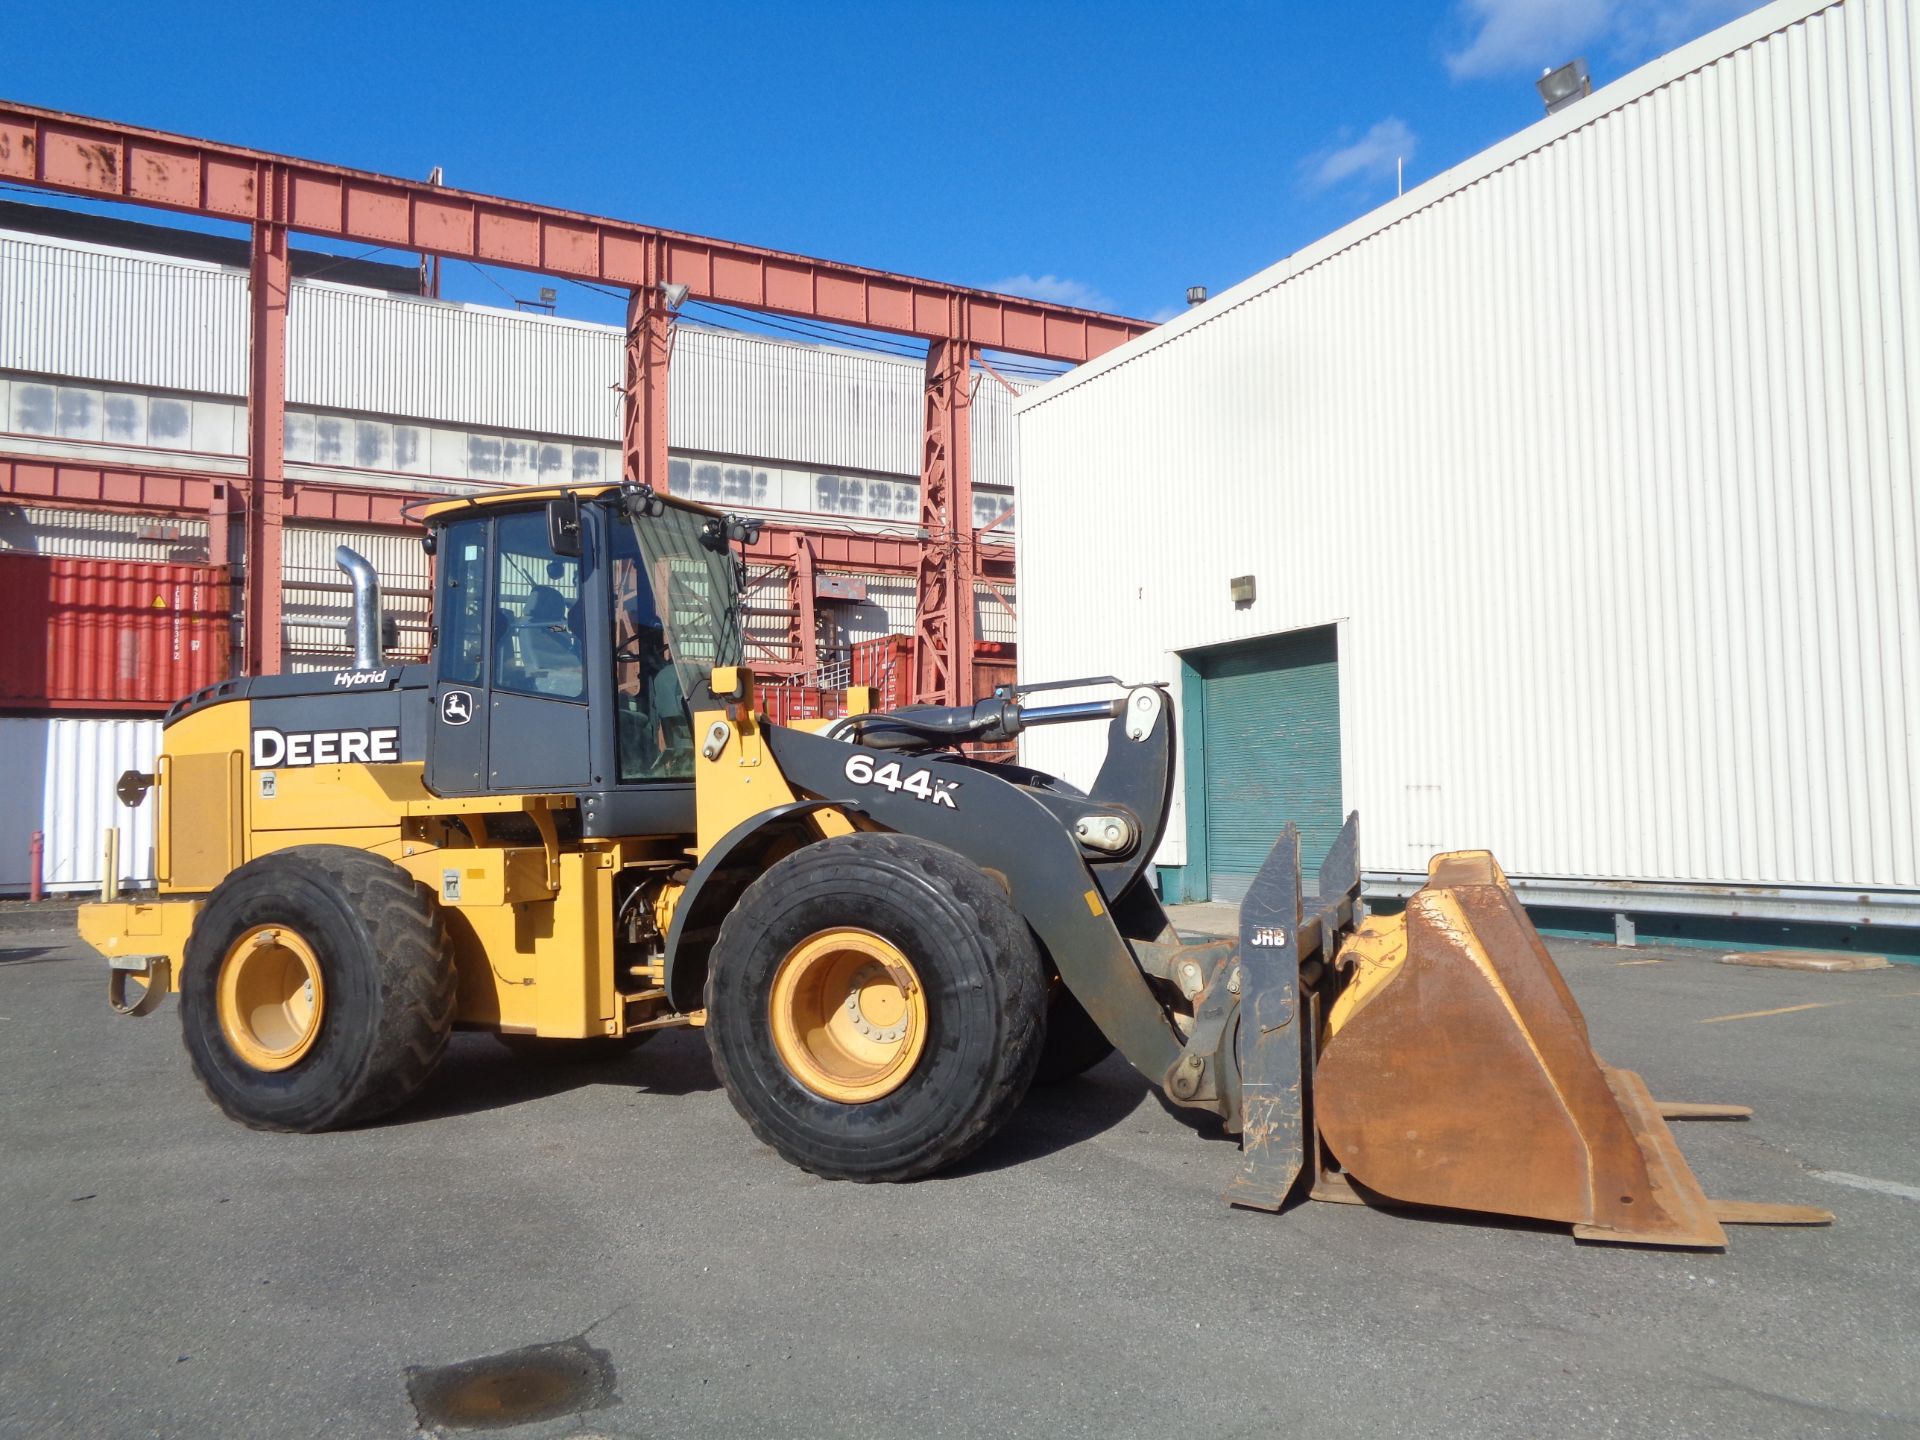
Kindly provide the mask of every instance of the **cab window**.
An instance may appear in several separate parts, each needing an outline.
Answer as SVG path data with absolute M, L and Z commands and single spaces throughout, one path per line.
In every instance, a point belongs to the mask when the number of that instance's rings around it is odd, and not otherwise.
M 542 510 L 502 516 L 497 522 L 492 652 L 494 689 L 560 699 L 582 699 L 585 693 L 579 560 L 554 556 L 549 546 L 546 518 Z
M 620 779 L 625 782 L 689 778 L 694 770 L 689 709 L 667 629 L 657 608 L 654 587 L 632 527 L 623 524 L 614 528 L 610 574 L 612 588 L 616 725 Z
M 486 561 L 486 520 L 470 518 L 445 525 L 439 537 L 436 553 L 439 590 L 439 651 L 440 679 L 451 683 L 475 686 L 481 685 L 484 659 L 488 572 Z

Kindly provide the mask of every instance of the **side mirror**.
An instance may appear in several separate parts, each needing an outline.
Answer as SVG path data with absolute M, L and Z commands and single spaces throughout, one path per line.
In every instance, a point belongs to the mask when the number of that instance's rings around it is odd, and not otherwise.
M 548 502 L 546 509 L 549 546 L 554 556 L 578 558 L 582 553 L 580 501 L 578 494 L 571 492 Z

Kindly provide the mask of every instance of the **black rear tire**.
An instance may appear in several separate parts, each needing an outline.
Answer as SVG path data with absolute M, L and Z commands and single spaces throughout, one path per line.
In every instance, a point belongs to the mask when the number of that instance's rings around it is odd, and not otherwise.
M 707 1033 L 714 1065 L 735 1107 L 760 1139 L 792 1163 L 826 1178 L 868 1182 L 912 1180 L 956 1163 L 993 1135 L 1014 1111 L 1031 1081 L 1045 1034 L 1046 974 L 1033 935 L 999 886 L 959 854 L 921 838 L 865 833 L 828 839 L 782 858 L 746 890 L 721 926 L 707 980 Z M 924 1047 L 896 1089 L 856 1104 L 828 1098 L 802 1082 L 777 1049 L 770 1014 L 776 971 L 813 937 L 849 927 L 879 938 L 911 963 L 927 1006 Z
M 455 1004 L 455 972 L 442 919 L 429 891 L 389 860 L 348 847 L 312 845 L 276 852 L 240 866 L 216 888 L 188 938 L 182 975 L 181 1014 L 185 1041 L 196 1075 L 225 1114 L 257 1130 L 315 1132 L 362 1123 L 397 1108 L 416 1093 L 442 1059 L 451 1029 Z M 285 1069 L 261 1069 L 244 1058 L 222 1026 L 221 968 L 249 934 L 263 927 L 289 932 L 316 960 L 323 983 L 323 1004 L 308 1049 Z

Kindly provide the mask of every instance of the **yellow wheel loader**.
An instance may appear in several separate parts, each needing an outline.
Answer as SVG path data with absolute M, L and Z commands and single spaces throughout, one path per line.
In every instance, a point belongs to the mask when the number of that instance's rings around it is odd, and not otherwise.
M 383 663 L 376 581 L 360 557 L 341 551 L 355 589 L 355 666 L 338 672 L 231 679 L 184 698 L 168 712 L 157 774 L 122 777 L 122 800 L 156 796 L 158 897 L 87 906 L 80 928 L 109 961 L 109 1000 L 136 1015 L 176 992 L 192 1068 L 225 1113 L 257 1129 L 309 1132 L 363 1122 L 401 1106 L 430 1076 L 455 1026 L 494 1032 L 523 1046 L 628 1045 L 663 1027 L 704 1027 L 718 1078 L 755 1134 L 790 1161 L 827 1178 L 900 1182 L 950 1166 L 996 1132 L 1034 1081 L 1074 1075 L 1116 1048 L 1175 1104 L 1215 1117 L 1243 1141 L 1229 1201 L 1276 1210 L 1292 1195 L 1562 1221 L 1587 1239 L 1679 1246 L 1723 1246 L 1722 1222 L 1822 1223 L 1825 1211 L 1708 1201 L 1672 1141 L 1667 1117 L 1744 1114 L 1729 1106 L 1664 1107 L 1593 1054 L 1579 1010 L 1490 855 L 1443 855 L 1401 916 L 1364 916 L 1353 818 L 1307 890 L 1289 824 L 1246 897 L 1238 942 L 1183 943 L 1149 886 L 1173 784 L 1173 708 L 1159 686 L 1071 681 L 1110 698 L 1045 704 L 1050 687 L 1032 684 L 971 706 L 871 710 L 871 692 L 850 691 L 845 719 L 769 725 L 743 662 L 739 550 L 752 525 L 630 484 L 511 492 L 428 504 L 421 513 L 435 566 L 434 642 L 427 665 Z M 966 754 L 1043 724 L 1104 723 L 1107 758 L 1089 793 L 1043 773 Z

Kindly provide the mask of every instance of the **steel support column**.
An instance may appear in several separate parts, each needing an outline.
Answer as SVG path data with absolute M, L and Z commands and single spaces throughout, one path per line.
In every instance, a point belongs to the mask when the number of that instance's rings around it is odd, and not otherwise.
M 915 701 L 923 703 L 958 704 L 972 701 L 975 624 L 973 592 L 977 559 L 972 521 L 970 408 L 973 347 L 964 338 L 931 343 L 927 359 L 921 487 L 921 524 L 925 534 L 918 570 L 914 650 Z
M 657 276 L 664 263 L 664 254 L 650 253 L 648 261 L 649 282 L 631 291 L 628 308 L 624 375 L 623 480 L 643 483 L 664 496 L 668 491 L 668 391 L 673 315 L 665 306 Z
M 285 502 L 284 428 L 286 389 L 286 333 L 290 275 L 289 232 L 284 224 L 266 222 L 253 225 L 250 276 L 251 344 L 248 457 L 249 480 L 244 565 L 245 671 L 258 675 L 278 672 L 282 659 L 282 525 Z M 266 168 L 259 179 L 271 192 L 266 201 L 275 217 L 286 213 L 286 175 Z
M 796 530 L 793 535 L 792 579 L 794 608 L 792 654 L 804 674 L 814 674 L 820 667 L 815 563 L 810 537 Z

